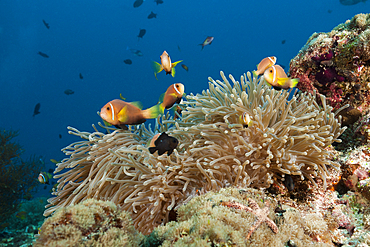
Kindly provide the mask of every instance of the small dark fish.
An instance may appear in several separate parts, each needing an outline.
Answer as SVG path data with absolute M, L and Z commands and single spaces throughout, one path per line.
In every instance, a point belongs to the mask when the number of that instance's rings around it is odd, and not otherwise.
M 153 1 L 157 3 L 157 6 L 159 4 L 163 4 L 163 0 L 155 0 Z
M 62 135 L 60 133 L 59 136 L 60 140 L 62 137 Z
M 81 79 L 83 79 L 83 76 L 80 72 L 79 77 Z
M 188 71 L 188 67 L 185 65 L 183 64 L 181 65 L 183 69 L 184 68 L 187 72 Z
M 49 174 L 50 172 L 50 174 L 54 172 L 54 169 L 50 168 L 48 171 Z
M 286 40 L 282 40 L 282 42 L 280 43 L 285 44 L 286 42 Z
M 330 9 L 326 12 L 331 13 L 332 13 L 332 10 Z
M 178 44 L 178 49 L 181 53 L 181 49 L 179 45 Z
M 202 44 L 198 44 L 202 46 L 202 51 L 204 47 L 204 46 L 209 45 L 213 42 L 214 38 L 213 36 L 208 36 L 204 41 Z
M 39 112 L 41 104 L 39 103 L 38 102 L 35 106 L 34 110 L 33 117 L 36 115 L 40 114 L 40 110 Z
M 368 0 L 340 0 L 340 2 L 343 6 L 344 5 L 348 6 L 357 4 L 361 2 L 365 2 Z
M 284 184 L 286 188 L 290 191 L 293 191 L 294 189 L 294 182 L 291 176 L 289 175 L 285 175 L 285 177 Z
M 132 60 L 130 59 L 126 59 L 125 58 L 124 63 L 130 65 L 132 64 Z
M 134 8 L 136 8 L 142 5 L 144 1 L 145 0 L 136 0 L 133 5 Z
M 149 152 L 152 154 L 156 152 L 158 149 L 158 155 L 163 155 L 166 151 L 168 157 L 178 145 L 178 141 L 176 138 L 169 136 L 164 132 L 161 134 L 156 134 L 152 139 L 149 146 Z
M 40 51 L 36 54 L 38 54 L 43 57 L 45 58 L 49 58 L 50 57 L 46 54 Z
M 47 189 L 47 185 L 45 185 L 44 188 L 44 190 Z
M 156 14 L 151 11 L 151 12 L 148 16 L 147 18 L 150 19 L 156 18 L 157 16 L 157 14 Z
M 140 29 L 139 35 L 136 37 L 140 38 L 144 38 L 143 37 L 146 33 L 146 29 Z
M 45 20 L 42 20 L 46 28 L 49 29 L 50 27 L 48 23 L 47 24 Z
M 75 94 L 74 93 L 74 91 L 70 89 L 68 89 L 63 92 L 67 95 Z

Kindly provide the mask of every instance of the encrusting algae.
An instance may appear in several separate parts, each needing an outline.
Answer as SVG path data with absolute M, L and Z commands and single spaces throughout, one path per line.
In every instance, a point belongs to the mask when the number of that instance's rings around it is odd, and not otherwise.
M 131 213 L 135 228 L 142 233 L 148 234 L 157 226 L 168 222 L 170 213 L 195 196 L 210 191 L 217 191 L 228 186 L 241 187 L 268 188 L 275 179 L 284 180 L 286 175 L 302 180 L 306 179 L 316 185 L 316 179 L 320 178 L 325 186 L 329 167 L 339 170 L 339 165 L 331 160 L 330 152 L 326 149 L 333 141 L 341 141 L 337 138 L 344 131 L 330 106 L 325 105 L 325 99 L 322 95 L 322 107 L 317 104 L 314 95 L 298 94 L 289 99 L 289 92 L 285 90 L 277 91 L 267 86 L 262 77 L 252 77 L 249 72 L 240 77 L 240 83 L 230 76 L 231 84 L 221 71 L 222 81 L 210 79 L 209 88 L 201 94 L 187 96 L 186 107 L 182 112 L 182 118 L 175 120 L 164 115 L 153 131 L 142 126 L 135 128 L 131 126 L 128 131 L 118 130 L 105 134 L 97 130 L 92 133 L 79 131 L 69 126 L 70 133 L 82 137 L 82 141 L 74 143 L 63 149 L 66 155 L 71 156 L 57 165 L 54 178 L 58 179 L 59 184 L 44 215 L 48 216 L 60 208 L 76 204 L 90 198 L 111 201 Z M 178 140 L 179 144 L 171 155 L 150 154 L 146 144 L 155 134 L 164 132 Z M 249 114 L 253 124 L 248 127 L 243 126 L 238 119 L 245 113 Z M 269 228 L 269 235 L 275 235 Z

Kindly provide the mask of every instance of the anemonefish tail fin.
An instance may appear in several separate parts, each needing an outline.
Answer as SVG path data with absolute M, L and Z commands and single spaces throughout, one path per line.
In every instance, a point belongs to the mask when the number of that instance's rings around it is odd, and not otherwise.
M 134 101 L 136 102 L 131 102 L 129 103 L 135 106 L 141 110 L 143 108 L 143 104 L 139 101 Z
M 145 119 L 152 119 L 158 117 L 161 113 L 162 112 L 161 109 L 161 104 L 158 104 L 150 108 L 143 111 L 143 115 Z
M 293 88 L 296 87 L 299 81 L 299 79 L 297 78 L 293 79 L 291 79 L 291 86 L 289 87 Z

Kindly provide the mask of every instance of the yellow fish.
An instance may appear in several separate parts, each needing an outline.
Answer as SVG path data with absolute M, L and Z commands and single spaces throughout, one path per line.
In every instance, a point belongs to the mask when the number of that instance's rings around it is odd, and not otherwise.
M 165 50 L 160 57 L 161 59 L 161 64 L 158 64 L 160 63 L 154 61 L 152 62 L 152 66 L 153 68 L 156 79 L 158 80 L 157 76 L 156 75 L 162 71 L 163 69 L 166 73 L 167 74 L 171 74 L 173 78 L 175 75 L 175 67 L 178 63 L 182 62 L 182 60 L 172 63 L 169 55 Z
M 265 70 L 264 74 L 264 79 L 268 85 L 273 87 L 274 89 L 278 90 L 291 88 L 295 87 L 298 83 L 299 81 L 297 78 L 293 79 L 289 78 L 282 67 L 278 65 L 274 65 Z
M 256 78 L 258 75 L 262 75 L 265 71 L 267 69 L 272 66 L 276 64 L 277 58 L 274 56 L 270 56 L 272 57 L 267 57 L 261 60 L 261 61 L 257 66 L 257 70 L 255 71 L 253 71 L 253 74 Z

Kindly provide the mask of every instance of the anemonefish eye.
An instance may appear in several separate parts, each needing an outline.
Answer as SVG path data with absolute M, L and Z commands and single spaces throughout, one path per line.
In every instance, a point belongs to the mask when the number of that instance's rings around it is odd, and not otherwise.
M 109 107 L 106 108 L 109 112 L 110 108 Z
M 274 71 L 271 69 L 268 71 L 271 73 Z
M 180 85 L 176 84 L 176 87 L 179 88 L 179 86 Z

